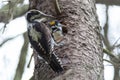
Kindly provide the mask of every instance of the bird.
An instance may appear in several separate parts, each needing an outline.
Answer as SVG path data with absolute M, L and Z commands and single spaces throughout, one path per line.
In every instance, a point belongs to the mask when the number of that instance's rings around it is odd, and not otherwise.
M 49 22 L 48 25 L 51 31 L 51 34 L 53 38 L 57 45 L 62 45 L 61 42 L 63 40 L 63 36 L 64 38 L 62 27 L 64 26 L 57 20 L 53 20 Z
M 29 41 L 31 45 L 33 48 L 42 59 L 51 67 L 53 71 L 59 73 L 63 71 L 63 66 L 62 68 L 60 60 L 54 52 L 54 48 L 55 42 L 51 34 L 51 32 L 47 25 L 43 22 L 46 21 L 47 21 L 54 18 L 54 16 L 48 15 L 42 12 L 42 11 L 37 10 L 33 9 L 35 10 L 30 10 L 25 14 L 27 15 L 25 15 L 28 26 L 27 29 Z

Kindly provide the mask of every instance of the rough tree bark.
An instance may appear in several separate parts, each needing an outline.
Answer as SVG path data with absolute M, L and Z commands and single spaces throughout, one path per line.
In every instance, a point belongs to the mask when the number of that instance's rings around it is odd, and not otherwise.
M 56 53 L 61 59 L 63 63 L 61 64 L 63 65 L 65 70 L 64 71 L 63 73 L 58 75 L 51 70 L 47 64 L 45 64 L 40 60 L 36 57 L 37 54 L 35 54 L 35 64 L 34 76 L 35 80 L 77 80 L 103 80 L 103 65 L 102 56 L 103 58 L 102 49 L 102 45 L 100 35 L 100 27 L 97 18 L 96 10 L 95 5 L 95 1 L 93 0 L 59 0 L 60 7 L 62 11 L 62 15 L 67 15 L 67 17 L 59 19 L 62 20 L 64 23 L 68 30 L 68 33 L 65 35 L 63 40 L 65 44 L 61 47 L 59 47 L 56 49 Z M 53 0 L 30 0 L 29 10 L 30 9 L 37 9 L 49 14 L 56 16 L 55 8 L 54 7 Z

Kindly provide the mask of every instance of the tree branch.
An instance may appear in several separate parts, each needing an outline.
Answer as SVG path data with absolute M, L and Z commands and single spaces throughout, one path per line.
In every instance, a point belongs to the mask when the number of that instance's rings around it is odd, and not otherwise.
M 120 0 L 96 0 L 96 3 L 100 4 L 113 5 L 118 5 L 119 7 L 120 3 Z
M 21 50 L 20 58 L 16 71 L 15 75 L 14 80 L 21 80 L 23 72 L 24 72 L 24 68 L 26 60 L 26 57 L 28 49 L 28 44 L 29 42 L 27 37 L 27 33 L 26 32 L 23 34 L 24 38 L 24 43 Z
M 114 64 L 114 62 L 104 59 L 102 60 L 105 61 L 109 63 Z
M 116 56 L 106 49 L 103 49 L 103 52 L 112 57 L 113 57 L 118 60 L 118 58 Z
M 108 18 L 109 20 L 108 15 L 108 10 L 109 8 L 107 4 L 106 7 L 106 23 L 103 29 L 104 30 L 104 34 L 103 39 L 105 40 L 103 40 L 105 45 L 109 51 L 110 49 L 111 51 L 111 47 L 108 37 L 108 28 L 109 30 L 108 23 Z
M 14 7 L 14 10 L 12 14 L 13 15 L 12 18 L 13 19 L 14 19 L 23 15 L 27 12 L 28 8 L 28 5 L 22 5 L 18 7 L 16 7 L 18 6 Z M 5 6 L 1 8 L 0 11 L 0 22 L 8 23 L 10 21 L 11 17 L 9 14 L 8 16 L 8 7 L 6 6 L 5 8 Z
M 116 47 L 118 46 L 118 48 L 120 44 L 116 45 L 117 43 L 120 39 L 120 37 L 119 37 L 112 46 L 111 49 L 112 50 Z

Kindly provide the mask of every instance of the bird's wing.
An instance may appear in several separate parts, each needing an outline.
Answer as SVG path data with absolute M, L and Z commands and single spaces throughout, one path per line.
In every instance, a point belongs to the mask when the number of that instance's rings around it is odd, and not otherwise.
M 42 27 L 37 27 L 38 29 L 36 30 L 39 30 L 42 34 L 41 38 L 39 39 L 39 43 L 40 42 L 42 47 L 45 49 L 46 53 L 48 53 L 52 52 L 52 44 L 51 46 L 52 42 L 52 38 L 51 33 L 49 29 L 44 23 L 40 23 L 40 26 Z
M 30 42 L 32 46 L 40 55 L 40 56 L 44 58 L 50 56 L 52 51 L 52 47 L 51 43 L 52 37 L 50 31 L 47 26 L 43 23 L 37 23 L 39 22 L 35 23 L 33 26 L 32 24 L 33 28 L 33 29 L 31 33 L 30 32 L 31 29 L 27 29 L 30 31 L 28 31 L 28 35 Z M 34 35 L 32 34 L 35 33 Z

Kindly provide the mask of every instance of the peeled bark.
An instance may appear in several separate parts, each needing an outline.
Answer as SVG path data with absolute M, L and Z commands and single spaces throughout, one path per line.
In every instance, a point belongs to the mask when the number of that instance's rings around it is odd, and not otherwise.
M 96 10 L 95 5 L 95 1 L 93 0 L 59 0 L 59 2 L 62 13 L 61 15 L 65 16 L 67 17 L 60 18 L 64 24 L 67 28 L 68 29 L 68 33 L 64 36 L 63 43 L 64 41 L 64 46 L 56 48 L 56 53 L 62 61 L 63 62 L 62 64 L 64 67 L 64 71 L 63 73 L 58 75 L 51 70 L 49 66 L 42 61 L 37 58 L 37 54 L 35 54 L 35 69 L 34 74 L 35 80 L 77 80 L 103 80 L 103 63 L 102 59 L 103 55 L 102 50 L 102 46 L 100 34 L 100 27 L 97 18 Z M 53 0 L 30 0 L 29 10 L 30 9 L 37 9 L 49 14 L 56 16 L 55 8 L 54 7 Z M 57 17 L 59 17 L 58 14 Z

